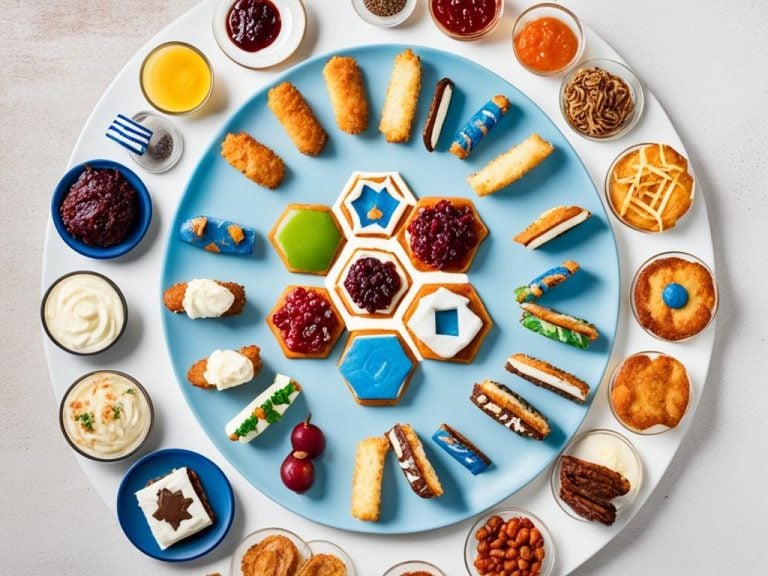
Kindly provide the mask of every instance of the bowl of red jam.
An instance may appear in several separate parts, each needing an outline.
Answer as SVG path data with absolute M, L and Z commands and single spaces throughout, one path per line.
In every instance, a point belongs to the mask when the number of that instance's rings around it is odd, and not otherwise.
M 520 14 L 515 23 L 513 30 L 513 47 L 516 58 L 523 67 L 533 73 L 541 75 L 556 75 L 564 72 L 577 63 L 583 53 L 585 41 L 581 23 L 574 13 L 562 6 L 552 3 L 543 3 L 532 6 Z
M 151 198 L 142 180 L 126 166 L 110 160 L 96 159 L 74 166 L 61 178 L 54 191 L 51 203 L 51 214 L 54 225 L 62 240 L 71 248 L 82 255 L 96 259 L 112 259 L 127 253 L 139 244 L 148 230 L 152 214 Z
M 475 40 L 486 36 L 492 33 L 501 19 L 504 7 L 504 0 L 429 0 L 429 10 L 433 21 L 439 30 L 451 38 L 464 41 Z

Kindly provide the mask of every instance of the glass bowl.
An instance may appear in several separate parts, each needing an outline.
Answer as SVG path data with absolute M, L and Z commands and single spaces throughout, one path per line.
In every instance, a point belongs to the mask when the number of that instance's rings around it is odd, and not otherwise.
M 576 15 L 568 9 L 558 4 L 546 2 L 534 5 L 522 12 L 516 20 L 513 29 L 512 37 L 513 51 L 519 63 L 528 71 L 538 75 L 551 76 L 561 74 L 578 62 L 582 55 L 585 47 L 585 36 L 580 21 Z M 533 68 L 523 62 L 518 53 L 516 39 L 525 26 L 531 22 L 546 17 L 556 18 L 567 26 L 575 34 L 578 44 L 576 52 L 571 60 L 565 65 L 559 69 L 550 71 L 544 71 Z
M 579 435 L 568 443 L 556 461 L 550 476 L 550 483 L 554 498 L 563 510 L 571 517 L 581 521 L 588 522 L 588 520 L 579 515 L 567 504 L 560 497 L 560 473 L 563 454 L 573 456 L 591 462 L 605 466 L 624 475 L 630 482 L 630 491 L 626 494 L 611 500 L 618 512 L 630 505 L 640 491 L 643 479 L 643 471 L 641 459 L 637 451 L 630 441 L 617 432 L 606 429 L 596 429 Z M 621 454 L 612 455 L 605 446 L 601 451 L 600 444 L 612 443 L 617 450 L 622 450 Z
M 444 34 L 453 39 L 463 41 L 470 41 L 479 39 L 490 35 L 496 28 L 501 20 L 503 13 L 505 4 L 503 0 L 495 0 L 495 10 L 494 14 L 487 24 L 482 29 L 472 32 L 463 34 L 454 30 L 447 28 L 437 17 L 435 4 L 436 0 L 428 0 L 429 12 L 435 26 Z
M 444 572 L 435 566 L 427 562 L 414 560 L 399 563 L 391 567 L 385 572 L 383 576 L 401 576 L 409 572 L 425 572 L 433 576 L 445 576 Z
M 290 531 L 282 528 L 271 527 L 257 530 L 246 536 L 238 545 L 231 557 L 230 574 L 233 576 L 238 576 L 242 573 L 241 568 L 241 562 L 243 557 L 248 551 L 252 547 L 256 545 L 269 536 L 284 536 L 293 542 L 299 552 L 301 564 L 312 556 L 312 551 L 308 545 L 301 537 Z
M 514 517 L 527 517 L 540 532 L 544 542 L 545 555 L 542 561 L 539 576 L 550 576 L 555 563 L 555 547 L 550 533 L 543 521 L 529 511 L 515 507 L 505 507 L 489 511 L 479 517 L 472 526 L 467 535 L 464 550 L 465 566 L 470 576 L 481 576 L 474 564 L 478 554 L 476 534 L 488 521 L 492 516 L 499 516 L 505 522 Z M 532 558 L 531 563 L 536 562 Z
M 114 370 L 96 370 L 83 375 L 73 382 L 63 396 L 59 408 L 59 422 L 61 430 L 68 444 L 79 454 L 89 459 L 101 462 L 114 462 L 128 458 L 138 452 L 144 445 L 148 439 L 154 423 L 154 411 L 151 399 L 145 388 L 133 377 L 125 373 Z M 78 445 L 72 437 L 67 423 L 68 417 L 68 407 L 71 399 L 70 397 L 84 381 L 97 374 L 110 374 L 117 378 L 125 381 L 133 390 L 133 394 L 143 402 L 146 413 L 146 424 L 139 423 L 144 428 L 134 442 L 126 447 L 121 451 L 111 455 L 102 455 L 95 451 L 88 451 Z M 98 429 L 93 435 L 98 434 Z
M 652 359 L 662 356 L 672 356 L 656 351 L 643 351 L 631 355 L 626 358 L 616 367 L 612 373 L 608 389 L 608 399 L 611 410 L 617 421 L 628 430 L 634 433 L 642 435 L 654 435 L 666 432 L 672 428 L 662 424 L 657 424 L 645 429 L 639 429 L 634 427 L 620 418 L 614 405 L 613 392 L 618 376 L 628 361 L 632 358 L 640 356 L 647 356 Z M 675 427 L 679 426 L 686 417 L 693 401 L 693 396 L 694 390 L 688 373 L 686 369 L 686 376 L 688 384 L 688 402 L 682 416 Z
M 385 17 L 379 16 L 370 11 L 366 5 L 365 0 L 352 0 L 353 7 L 361 19 L 370 24 L 381 27 L 394 27 L 406 21 L 412 14 L 419 0 L 405 0 L 403 8 L 395 14 Z
M 164 114 L 178 116 L 183 116 L 192 114 L 200 110 L 208 101 L 213 93 L 214 85 L 214 73 L 210 62 L 203 52 L 194 46 L 188 43 L 180 41 L 170 41 L 161 44 L 152 49 L 145 57 L 142 63 L 139 74 L 139 82 L 142 93 L 144 97 L 155 109 Z M 145 82 L 145 70 L 150 62 L 159 52 L 174 47 L 178 47 L 190 50 L 203 60 L 202 61 L 210 76 L 210 82 L 206 93 L 195 106 L 187 109 L 175 110 L 169 110 L 162 107 L 151 98 Z
M 559 93 L 560 109 L 563 117 L 574 132 L 587 139 L 595 141 L 608 141 L 616 139 L 626 134 L 633 129 L 643 114 L 644 108 L 644 87 L 633 71 L 623 64 L 609 59 L 593 59 L 573 68 L 563 79 Z M 573 78 L 581 71 L 589 68 L 599 68 L 613 75 L 620 77 L 628 86 L 634 105 L 633 111 L 626 117 L 620 127 L 613 132 L 603 135 L 591 135 L 582 131 L 572 123 L 566 112 L 565 99 L 565 92 L 566 88 Z
M 346 568 L 346 576 L 355 576 L 355 570 L 353 562 L 347 553 L 339 546 L 329 541 L 321 540 L 312 540 L 307 543 L 312 555 L 324 554 L 327 555 L 333 555 L 343 562 Z
M 129 157 L 139 166 L 149 172 L 156 173 L 163 173 L 174 167 L 181 157 L 183 150 L 183 137 L 177 127 L 168 119 L 158 114 L 148 111 L 140 111 L 133 115 L 132 119 L 153 131 L 149 147 L 143 155 L 128 151 Z M 172 150 L 166 158 L 160 160 L 153 158 L 152 152 L 160 147 L 159 143 L 167 136 L 172 143 Z
M 634 317 L 647 333 L 662 341 L 671 342 L 683 342 L 694 338 L 705 331 L 710 326 L 716 315 L 719 307 L 719 295 L 714 274 L 710 267 L 698 258 L 690 254 L 683 252 L 670 251 L 658 254 L 650 258 L 642 264 L 635 274 L 630 289 L 629 298 Z M 684 338 L 674 339 L 667 339 L 656 333 L 642 323 L 637 308 L 635 293 L 637 283 L 642 273 L 653 263 L 668 258 L 679 258 L 702 266 L 710 274 L 714 288 L 714 296 L 715 300 L 709 320 L 699 331 Z
M 659 234 L 673 228 L 666 228 L 662 230 L 651 230 L 642 228 L 635 225 L 628 221 L 613 204 L 611 193 L 611 182 L 614 171 L 617 165 L 624 157 L 645 147 L 658 145 L 658 143 L 653 143 L 647 142 L 634 145 L 627 148 L 618 155 L 611 164 L 606 174 L 604 184 L 604 192 L 608 206 L 613 214 L 621 223 L 634 230 L 649 234 Z M 675 224 L 690 212 L 695 198 L 696 180 L 697 179 L 693 178 L 691 192 L 691 203 L 685 213 L 681 214 Z M 692 175 L 689 166 L 688 173 Z

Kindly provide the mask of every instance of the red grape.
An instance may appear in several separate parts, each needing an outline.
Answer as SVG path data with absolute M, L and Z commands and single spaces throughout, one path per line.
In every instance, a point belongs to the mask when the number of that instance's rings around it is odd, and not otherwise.
M 305 421 L 296 425 L 291 434 L 291 442 L 294 450 L 306 452 L 309 458 L 312 459 L 318 456 L 324 451 L 325 445 L 325 438 L 323 433 L 320 428 L 310 423 L 311 414 Z
M 302 451 L 295 451 L 288 455 L 281 465 L 281 478 L 285 486 L 291 490 L 300 494 L 305 492 L 314 484 L 315 476 L 315 472 L 313 463 L 308 457 L 307 453 Z

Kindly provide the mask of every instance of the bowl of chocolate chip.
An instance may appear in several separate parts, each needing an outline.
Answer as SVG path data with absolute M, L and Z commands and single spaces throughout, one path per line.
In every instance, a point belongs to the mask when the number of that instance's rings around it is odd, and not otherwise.
M 135 173 L 125 166 L 114 161 L 97 159 L 73 166 L 60 180 L 54 191 L 51 204 L 51 212 L 54 225 L 61 238 L 70 248 L 87 257 L 98 259 L 116 258 L 128 252 L 138 245 L 149 227 L 152 213 L 152 203 L 145 185 Z
M 587 139 L 602 141 L 616 139 L 626 134 L 637 124 L 644 110 L 644 89 L 642 84 L 632 71 L 625 65 L 608 59 L 593 59 L 573 69 L 562 81 L 560 93 L 560 104 L 562 115 L 573 130 Z

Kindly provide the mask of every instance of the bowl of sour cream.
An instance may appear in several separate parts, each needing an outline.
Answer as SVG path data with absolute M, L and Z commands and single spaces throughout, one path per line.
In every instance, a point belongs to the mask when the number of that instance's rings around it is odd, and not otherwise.
M 134 378 L 125 373 L 111 370 L 99 370 L 83 375 L 72 384 L 63 397 L 60 407 L 60 422 L 62 431 L 70 446 L 81 455 L 97 461 L 114 461 L 123 459 L 137 452 L 144 444 L 153 425 L 154 415 L 152 403 L 144 387 Z

